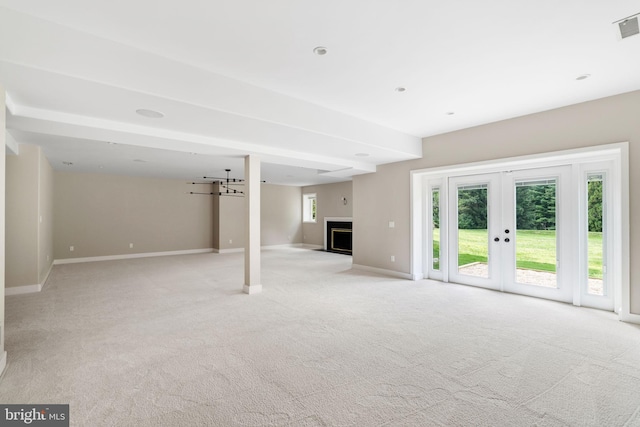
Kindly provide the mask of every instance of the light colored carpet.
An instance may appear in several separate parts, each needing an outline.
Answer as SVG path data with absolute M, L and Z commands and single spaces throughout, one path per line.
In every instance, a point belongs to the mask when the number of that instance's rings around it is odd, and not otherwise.
M 241 293 L 243 274 L 241 254 L 177 256 L 56 266 L 42 293 L 7 297 L 6 336 L 9 364 L 0 384 L 0 403 L 70 403 L 72 425 L 85 426 L 464 426 L 640 426 L 640 327 L 617 322 L 615 314 L 476 288 L 428 281 L 411 282 L 350 270 L 350 257 L 294 248 L 263 251 L 263 293 L 250 296 Z

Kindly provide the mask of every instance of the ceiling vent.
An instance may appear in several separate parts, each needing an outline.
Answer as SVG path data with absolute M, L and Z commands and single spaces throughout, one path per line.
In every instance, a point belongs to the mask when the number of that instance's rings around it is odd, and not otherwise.
M 620 33 L 621 40 L 622 39 L 636 35 L 640 33 L 638 22 L 638 15 L 634 15 L 615 22 L 618 26 Z

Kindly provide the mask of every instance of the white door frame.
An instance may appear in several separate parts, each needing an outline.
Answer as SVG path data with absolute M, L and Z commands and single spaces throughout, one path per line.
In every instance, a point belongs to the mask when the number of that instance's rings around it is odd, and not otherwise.
M 630 313 L 629 232 L 630 219 L 629 214 L 629 171 L 628 142 L 616 143 L 577 149 L 462 164 L 415 170 L 410 171 L 411 211 L 411 276 L 415 281 L 427 277 L 428 267 L 425 263 L 426 241 L 425 219 L 430 212 L 425 212 L 430 202 L 424 199 L 429 180 L 442 179 L 441 195 L 447 193 L 445 177 L 512 170 L 527 169 L 534 167 L 557 166 L 570 164 L 575 165 L 574 169 L 579 169 L 579 164 L 609 160 L 614 164 L 611 179 L 613 191 L 611 196 L 615 211 L 611 220 L 616 263 L 609 268 L 614 270 L 615 282 L 613 286 L 615 302 L 615 310 L 619 315 L 620 320 L 636 323 L 640 323 L 640 315 Z M 579 306 L 579 300 L 573 303 Z

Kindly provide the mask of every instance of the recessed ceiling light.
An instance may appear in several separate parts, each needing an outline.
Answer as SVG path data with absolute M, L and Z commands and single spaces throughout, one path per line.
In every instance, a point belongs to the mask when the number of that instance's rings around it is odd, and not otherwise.
M 322 46 L 318 46 L 313 49 L 314 54 L 321 56 L 325 55 L 328 53 L 328 49 L 327 48 Z
M 367 153 L 355 153 L 355 156 L 360 157 L 367 157 L 370 155 Z
M 447 112 L 446 111 L 445 115 L 449 115 L 450 116 L 455 114 L 455 112 L 451 111 Z
M 164 114 L 158 111 L 147 109 L 139 109 L 135 111 L 137 112 L 136 113 L 144 117 L 151 118 L 160 118 L 164 117 Z
M 584 80 L 590 77 L 592 75 L 588 74 L 584 74 L 579 76 L 575 79 L 579 81 L 581 80 Z
M 406 91 L 406 88 L 404 87 L 396 87 L 394 90 L 397 92 L 401 93 Z

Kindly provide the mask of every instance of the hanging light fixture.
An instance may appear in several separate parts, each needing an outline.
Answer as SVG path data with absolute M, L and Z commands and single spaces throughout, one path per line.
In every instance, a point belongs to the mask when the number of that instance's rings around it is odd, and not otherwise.
M 203 185 L 218 184 L 221 191 L 215 192 L 190 192 L 190 194 L 208 195 L 227 196 L 244 197 L 244 192 L 237 187 L 244 187 L 244 179 L 229 178 L 231 169 L 225 169 L 226 173 L 226 178 L 210 177 L 204 176 L 203 179 L 213 181 L 201 182 L 194 182 L 188 183 L 194 185 Z

